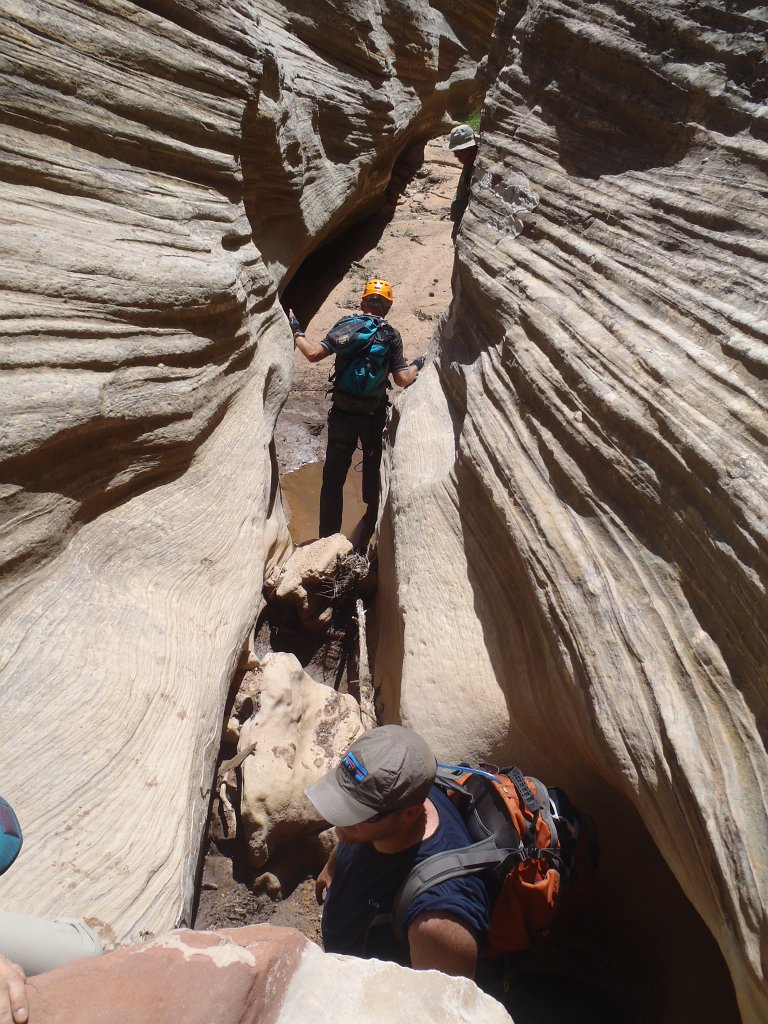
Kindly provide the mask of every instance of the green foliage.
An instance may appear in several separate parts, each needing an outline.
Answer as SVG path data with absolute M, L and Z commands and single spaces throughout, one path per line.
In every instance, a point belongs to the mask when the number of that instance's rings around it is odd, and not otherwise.
M 481 112 L 479 108 L 468 116 L 465 123 L 467 123 L 475 132 L 479 132 L 480 126 L 480 120 Z

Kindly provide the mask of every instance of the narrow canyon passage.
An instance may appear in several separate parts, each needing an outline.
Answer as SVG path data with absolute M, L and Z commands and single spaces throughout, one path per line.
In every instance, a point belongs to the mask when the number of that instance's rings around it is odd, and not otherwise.
M 293 308 L 310 337 L 319 340 L 338 318 L 358 310 L 362 286 L 370 277 L 380 277 L 392 283 L 395 298 L 388 319 L 401 332 L 407 361 L 426 352 L 435 326 L 450 303 L 454 251 L 448 214 L 461 169 L 454 156 L 443 148 L 443 138 L 407 150 L 395 167 L 384 207 L 366 221 L 359 222 L 307 260 L 284 291 L 283 306 Z M 277 424 L 275 438 L 285 510 L 293 540 L 296 545 L 317 537 L 317 515 L 329 400 L 327 393 L 333 359 L 312 365 L 297 350 L 294 356 L 294 384 Z M 360 453 L 358 449 L 346 481 L 342 530 L 349 538 L 364 509 L 361 498 Z
M 682 893 L 637 815 L 626 808 L 617 835 L 603 837 L 604 863 L 593 891 L 567 909 L 546 942 L 519 959 L 517 985 L 510 1003 L 516 1024 L 567 1021 L 571 1024 L 639 1024 L 648 1020 L 658 986 L 656 958 L 673 933 L 660 940 L 643 920 L 649 907 L 655 907 L 648 919 L 663 918 L 665 906 L 674 919 L 674 941 L 690 947 L 691 956 L 708 965 L 700 999 L 695 1004 L 694 1019 L 720 1024 L 735 1024 L 737 1017 L 730 980 L 715 943 Z M 360 290 L 367 279 L 376 275 L 392 281 L 396 296 L 390 319 L 402 331 L 407 359 L 426 351 L 434 328 L 450 302 L 454 250 L 447 213 L 459 171 L 438 140 L 404 158 L 391 204 L 379 214 L 353 227 L 303 264 L 283 296 L 284 308 L 292 307 L 311 336 L 319 338 L 336 319 L 357 309 Z M 212 843 L 205 865 L 196 928 L 266 921 L 294 926 L 319 943 L 319 917 L 309 865 L 312 857 L 297 841 L 288 886 L 269 871 L 255 874 L 234 843 Z M 317 538 L 317 515 L 325 442 L 329 362 L 311 366 L 297 350 L 294 356 L 294 386 L 276 426 L 275 443 L 284 505 L 293 541 L 298 546 Z M 340 648 L 318 650 L 315 639 L 272 628 L 263 620 L 258 647 L 260 655 L 273 648 L 293 652 L 316 681 L 334 686 Z M 349 538 L 362 512 L 358 451 L 347 479 L 342 530 Z M 602 881 L 623 872 L 628 875 L 623 906 L 607 906 Z M 685 992 L 667 992 L 665 1001 L 681 1015 L 694 1006 Z M 623 959 L 625 946 L 644 945 L 645 955 L 631 964 Z M 634 929 L 638 934 L 629 942 L 626 935 Z
M 454 157 L 444 149 L 444 138 L 408 149 L 396 165 L 384 207 L 368 219 L 358 222 L 306 261 L 284 292 L 283 306 L 293 308 L 310 336 L 319 338 L 339 318 L 358 309 L 361 290 L 366 280 L 378 275 L 393 283 L 394 301 L 389 319 L 402 333 L 406 360 L 426 352 L 435 326 L 450 302 L 454 251 L 448 214 L 461 169 Z M 317 539 L 319 496 L 325 450 L 330 360 L 317 365 L 309 364 L 297 350 L 294 354 L 294 383 L 276 426 L 275 443 L 283 505 L 294 545 L 301 545 Z M 314 899 L 312 879 L 303 878 L 285 900 L 274 902 L 277 882 L 260 882 L 252 892 L 254 874 L 237 842 L 220 841 L 210 843 L 197 900 L 196 929 L 262 921 L 292 925 L 319 942 L 319 910 Z M 270 622 L 266 611 L 257 625 L 256 649 L 261 656 L 272 650 L 293 652 L 314 680 L 333 687 L 338 673 L 345 688 L 342 644 L 318 642 L 316 637 L 280 623 Z M 345 484 L 342 530 L 349 538 L 365 508 L 361 496 L 360 453 L 358 449 Z M 237 748 L 224 744 L 220 760 L 232 757 Z M 236 692 L 244 675 L 240 671 L 232 689 Z
M 504 1009 L 464 980 L 384 962 L 324 954 L 313 881 L 335 847 L 325 809 L 305 795 L 376 721 L 420 733 L 441 762 L 507 765 L 562 791 L 598 825 L 601 866 L 513 964 L 508 1003 L 515 1024 L 765 1024 L 768 1018 L 768 477 L 766 473 L 768 196 L 767 8 L 725 0 L 692 3 L 489 0 L 109 3 L 38 2 L 4 7 L 1 195 L 4 252 L 0 344 L 0 562 L 3 795 L 20 819 L 24 847 L 1 879 L 3 913 L 84 920 L 107 955 L 29 980 L 31 1024 L 129 1019 L 135 1024 L 263 1022 L 509 1024 Z M 349 472 L 343 532 L 315 541 L 329 421 L 328 373 L 334 361 L 311 362 L 330 326 L 356 308 L 372 276 L 395 285 L 390 319 L 405 341 L 384 455 L 378 541 L 369 559 L 350 539 L 361 512 L 361 456 Z M 447 220 L 461 159 L 443 148 L 450 126 L 476 116 L 480 139 L 457 245 Z M 346 892 L 362 911 L 389 909 L 375 887 L 386 865 Z M 283 309 L 291 307 L 308 332 L 296 353 Z M 352 446 L 341 441 L 327 456 L 339 475 Z M 527 835 L 524 863 L 547 864 Z

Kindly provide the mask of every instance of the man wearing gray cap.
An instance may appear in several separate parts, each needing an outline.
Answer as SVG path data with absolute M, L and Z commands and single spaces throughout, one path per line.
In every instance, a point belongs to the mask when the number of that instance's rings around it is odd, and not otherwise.
M 471 841 L 461 818 L 450 799 L 434 785 L 436 760 L 425 740 L 405 727 L 386 725 L 363 734 L 352 746 L 335 770 L 307 789 L 307 795 L 323 819 L 336 826 L 339 844 L 317 879 L 316 893 L 320 902 L 326 894 L 321 921 L 325 951 L 393 961 L 420 969 L 433 969 L 474 978 L 478 949 L 489 927 L 488 897 L 483 882 L 476 876 L 462 876 L 440 884 L 419 895 L 406 910 L 402 923 L 407 943 L 398 942 L 389 920 L 395 895 L 414 865 L 435 853 L 468 845 Z
M 450 218 L 453 223 L 452 238 L 456 238 L 464 212 L 469 202 L 474 164 L 478 151 L 478 138 L 470 125 L 466 124 L 457 125 L 451 132 L 445 148 L 454 153 L 463 167 L 450 212 Z

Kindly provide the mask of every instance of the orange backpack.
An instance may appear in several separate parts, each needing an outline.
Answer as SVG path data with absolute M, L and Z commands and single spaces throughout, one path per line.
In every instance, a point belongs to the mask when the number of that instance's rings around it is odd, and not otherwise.
M 591 818 L 576 811 L 563 790 L 548 788 L 536 778 L 524 777 L 520 769 L 440 765 L 435 782 L 454 799 L 474 844 L 436 854 L 415 865 L 400 888 L 393 904 L 392 922 L 396 933 L 402 936 L 401 921 L 410 903 L 422 892 L 448 879 L 468 874 L 483 874 L 488 884 L 492 906 L 488 941 L 482 956 L 494 958 L 528 948 L 536 934 L 547 928 L 556 914 L 563 893 L 584 889 L 597 865 L 598 856 L 595 826 Z

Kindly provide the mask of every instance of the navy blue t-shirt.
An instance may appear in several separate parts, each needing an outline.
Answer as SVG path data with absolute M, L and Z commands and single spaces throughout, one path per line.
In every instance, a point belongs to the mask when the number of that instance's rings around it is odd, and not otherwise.
M 459 814 L 448 797 L 438 787 L 432 787 L 429 797 L 439 814 L 439 826 L 432 836 L 420 843 L 394 854 L 381 853 L 368 843 L 340 843 L 337 852 L 332 883 L 328 890 L 322 917 L 322 931 L 325 951 L 410 964 L 407 946 L 398 942 L 390 926 L 385 924 L 371 928 L 366 943 L 366 933 L 374 916 L 391 912 L 395 896 L 414 864 L 436 853 L 468 845 L 472 842 Z M 481 941 L 489 929 L 489 905 L 485 884 L 476 876 L 463 876 L 437 885 L 423 893 L 412 902 L 403 917 L 404 933 L 416 917 L 426 911 L 448 912 L 471 929 Z

